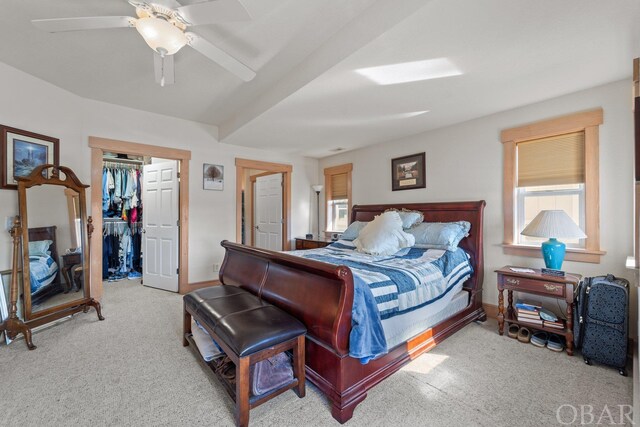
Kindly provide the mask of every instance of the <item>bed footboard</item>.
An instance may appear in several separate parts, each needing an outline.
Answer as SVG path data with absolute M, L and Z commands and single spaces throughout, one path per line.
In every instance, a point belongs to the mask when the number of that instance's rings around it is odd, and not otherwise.
M 257 295 L 270 303 L 279 307 L 293 315 L 304 323 L 308 330 L 307 337 L 322 346 L 326 347 L 339 356 L 347 356 L 349 352 L 349 338 L 354 287 L 352 273 L 347 267 L 332 265 L 276 252 L 252 248 L 223 240 L 221 244 L 226 250 L 225 256 L 220 272 L 220 280 L 223 284 L 241 287 Z

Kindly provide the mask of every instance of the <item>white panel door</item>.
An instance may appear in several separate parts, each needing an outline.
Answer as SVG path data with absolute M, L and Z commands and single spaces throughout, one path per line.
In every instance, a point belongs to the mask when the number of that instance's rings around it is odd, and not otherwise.
M 145 165 L 143 169 L 143 185 L 142 189 L 143 225 L 143 285 L 170 291 L 178 292 L 178 255 L 179 231 L 178 227 L 179 211 L 177 160 L 172 162 L 160 163 Z
M 280 251 L 282 247 L 283 209 L 282 208 L 283 202 L 282 179 L 282 173 L 270 175 L 256 178 L 254 207 L 255 231 L 255 246 L 261 248 Z

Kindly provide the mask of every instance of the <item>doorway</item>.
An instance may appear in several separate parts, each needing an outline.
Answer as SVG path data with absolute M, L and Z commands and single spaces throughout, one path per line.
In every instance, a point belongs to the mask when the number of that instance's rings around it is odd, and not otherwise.
M 281 174 L 282 178 L 282 250 L 290 250 L 291 223 L 290 225 L 291 209 L 291 179 L 292 167 L 291 165 L 236 158 L 235 162 L 236 168 L 236 242 L 249 244 L 251 241 L 251 231 L 247 232 L 247 223 L 251 222 L 251 215 L 253 202 L 249 196 L 249 193 L 254 193 L 248 188 L 251 184 L 249 177 L 257 171 L 261 171 L 265 175 Z
M 283 225 L 284 221 L 283 212 L 283 178 L 282 173 L 265 172 L 250 176 L 251 183 L 248 187 L 248 194 L 245 198 L 247 207 L 251 202 L 251 208 L 244 211 L 250 211 L 250 215 L 246 215 L 245 222 L 249 219 L 248 226 L 250 230 L 250 245 L 260 248 L 281 251 L 284 245 L 283 238 Z
M 89 145 L 92 153 L 91 168 L 92 173 L 91 182 L 92 189 L 102 189 L 103 169 L 103 157 L 105 153 L 120 153 L 137 156 L 148 156 L 177 161 L 179 173 L 178 192 L 178 251 L 177 255 L 178 291 L 183 294 L 189 291 L 188 280 L 188 237 L 189 161 L 191 157 L 190 151 L 108 139 L 89 136 Z M 102 212 L 102 191 L 91 191 L 91 208 L 94 231 L 90 246 L 91 272 L 91 292 L 96 299 L 100 299 L 103 293 L 102 268 L 97 268 L 102 266 L 103 240 L 96 235 L 96 231 L 104 229 L 102 215 L 97 213 Z

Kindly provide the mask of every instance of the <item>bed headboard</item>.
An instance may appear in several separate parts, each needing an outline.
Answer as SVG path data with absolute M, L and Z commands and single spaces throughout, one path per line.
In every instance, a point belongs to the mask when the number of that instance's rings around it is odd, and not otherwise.
M 61 261 L 58 255 L 57 249 L 56 232 L 57 226 L 47 226 L 49 227 L 44 227 L 28 228 L 28 234 L 29 242 L 41 241 L 46 240 L 50 240 L 53 242 L 50 246 L 51 256 L 56 263 L 60 266 Z M 58 274 L 54 280 L 54 283 L 60 283 L 60 274 Z
M 464 287 L 471 290 L 478 291 L 482 289 L 483 275 L 483 211 L 486 201 L 475 201 L 432 203 L 391 204 L 371 205 L 354 205 L 352 209 L 351 221 L 371 221 L 377 215 L 390 208 L 414 210 L 424 213 L 424 222 L 439 222 L 468 221 L 471 225 L 469 236 L 463 239 L 459 245 L 470 255 L 473 268 L 475 273 Z

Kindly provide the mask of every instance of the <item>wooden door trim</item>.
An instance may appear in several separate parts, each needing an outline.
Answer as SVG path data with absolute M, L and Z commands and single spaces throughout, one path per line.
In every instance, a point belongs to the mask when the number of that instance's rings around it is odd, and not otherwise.
M 191 157 L 191 151 L 185 150 L 89 136 L 88 144 L 91 149 L 91 211 L 95 230 L 102 230 L 102 165 L 104 152 L 113 152 L 136 155 L 140 155 L 164 158 L 178 161 L 178 169 L 180 174 L 179 187 L 179 255 L 178 264 L 179 272 L 178 277 L 179 293 L 185 293 L 190 291 L 188 280 L 188 244 L 189 236 L 188 231 L 189 209 L 189 161 Z M 102 269 L 92 267 L 91 272 L 90 288 L 92 296 L 97 300 L 101 299 L 103 293 L 102 278 Z M 91 266 L 102 266 L 102 239 L 95 232 L 90 244 L 91 252 Z
M 235 158 L 236 174 L 236 242 L 241 243 L 242 239 L 242 193 L 244 186 L 245 170 L 252 169 L 262 170 L 272 173 L 283 173 L 283 178 L 283 250 L 287 251 L 291 249 L 291 244 L 290 240 L 291 232 L 291 183 L 292 165 L 260 161 L 248 159 Z

